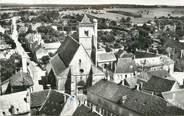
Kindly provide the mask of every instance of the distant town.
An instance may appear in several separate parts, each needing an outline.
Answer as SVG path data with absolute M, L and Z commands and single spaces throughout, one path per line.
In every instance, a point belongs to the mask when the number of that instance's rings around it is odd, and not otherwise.
M 0 116 L 83 116 L 184 116 L 184 6 L 162 6 L 156 5 L 152 6 L 136 5 L 56 5 L 30 5 L 8 4 L 1 4 L 0 7 Z

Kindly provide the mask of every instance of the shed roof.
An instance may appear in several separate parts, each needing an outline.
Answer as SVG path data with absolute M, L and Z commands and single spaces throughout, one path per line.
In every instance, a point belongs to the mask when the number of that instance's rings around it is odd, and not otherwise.
M 114 53 L 110 53 L 106 52 L 108 53 L 101 53 L 97 54 L 97 60 L 99 63 L 103 62 L 107 62 L 112 61 L 110 62 L 116 61 L 116 57 L 115 57 Z

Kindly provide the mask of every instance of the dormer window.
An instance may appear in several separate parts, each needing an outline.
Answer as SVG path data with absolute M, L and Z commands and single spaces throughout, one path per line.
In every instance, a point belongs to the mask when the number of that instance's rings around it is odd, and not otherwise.
M 89 36 L 89 31 L 87 30 L 85 30 L 84 33 L 86 36 Z

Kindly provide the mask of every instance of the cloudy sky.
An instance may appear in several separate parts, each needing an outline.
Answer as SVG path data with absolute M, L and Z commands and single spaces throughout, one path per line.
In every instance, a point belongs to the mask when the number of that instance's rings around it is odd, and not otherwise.
M 144 5 L 171 5 L 184 6 L 184 0 L 0 0 L 0 3 L 13 3 L 34 4 L 136 4 L 141 5 L 139 4 Z

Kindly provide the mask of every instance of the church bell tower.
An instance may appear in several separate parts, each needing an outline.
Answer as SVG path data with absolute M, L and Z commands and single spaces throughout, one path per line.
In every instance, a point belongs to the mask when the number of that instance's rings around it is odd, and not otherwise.
M 96 61 L 97 57 L 96 59 L 97 43 L 97 20 L 95 19 L 94 18 L 92 22 L 89 18 L 88 18 L 86 14 L 85 14 L 82 20 L 79 24 L 78 30 L 79 34 L 79 43 L 83 45 L 89 56 L 91 57 L 95 64 L 96 64 Z

